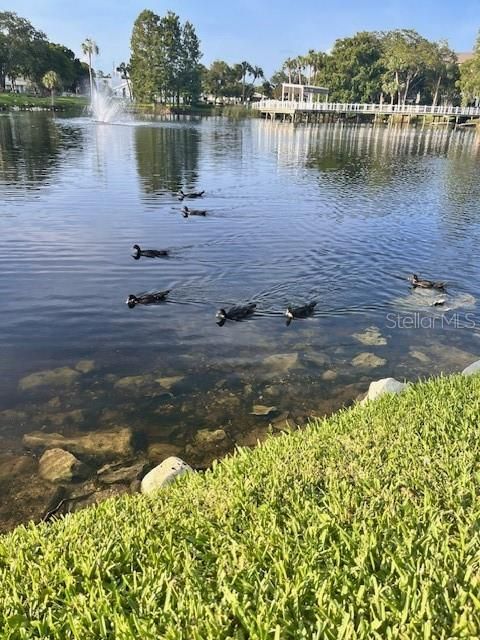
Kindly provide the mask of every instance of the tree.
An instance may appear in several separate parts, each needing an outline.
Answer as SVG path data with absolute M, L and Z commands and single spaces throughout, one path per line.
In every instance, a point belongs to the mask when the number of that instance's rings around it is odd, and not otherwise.
M 315 81 L 328 87 L 332 101 L 345 102 L 378 102 L 382 89 L 382 76 L 385 71 L 382 60 L 383 51 L 381 38 L 378 34 L 371 32 L 360 32 L 351 37 L 339 39 L 335 42 L 330 55 L 318 53 L 315 62 Z
M 134 24 L 131 39 L 131 49 L 132 53 L 130 61 L 132 88 L 135 99 L 147 102 L 153 102 L 158 92 L 159 77 L 158 50 L 160 46 L 160 34 L 159 30 L 160 16 L 149 10 L 144 10 L 139 15 Z
M 265 78 L 264 73 L 262 68 L 258 66 L 253 66 L 251 70 L 251 74 L 253 77 L 253 85 L 256 81 L 258 77 L 263 79 Z
M 180 83 L 181 33 L 181 28 L 179 16 L 170 11 L 159 21 L 159 46 L 157 50 L 158 76 L 158 86 L 165 102 L 170 100 L 179 102 L 180 88 Z
M 121 62 L 119 66 L 116 69 L 117 72 L 120 73 L 121 78 L 126 81 L 127 86 L 129 94 L 130 100 L 132 99 L 132 92 L 130 80 L 131 66 L 130 64 L 126 64 L 125 62 Z
M 206 93 L 211 93 L 214 97 L 215 103 L 219 97 L 223 97 L 229 93 L 228 88 L 233 76 L 233 71 L 225 61 L 217 60 L 211 64 L 209 69 L 207 69 L 204 80 Z
M 431 94 L 432 106 L 436 106 L 439 98 L 452 101 L 457 98 L 456 91 L 456 83 L 458 82 L 460 75 L 456 54 L 450 49 L 446 41 L 434 42 L 430 44 L 430 53 L 428 67 L 425 76 L 425 89 Z
M 20 75 L 31 76 L 38 59 L 38 44 L 46 44 L 46 37 L 44 33 L 35 29 L 29 21 L 20 17 L 15 12 L 0 12 L 0 90 L 4 91 L 7 75 L 11 80 L 14 87 L 15 79 Z
M 90 95 L 93 96 L 93 86 L 92 61 L 92 57 L 99 54 L 99 49 L 97 45 L 94 40 L 90 38 L 86 38 L 82 45 L 81 45 L 83 53 L 88 57 L 89 74 L 90 84 Z
M 480 102 L 480 32 L 477 38 L 473 58 L 464 62 L 460 68 L 460 78 L 457 83 L 457 85 L 461 92 L 462 98 L 462 103 L 465 105 L 473 104 L 478 105 Z
M 181 92 L 185 101 L 191 103 L 197 101 L 201 91 L 201 71 L 200 60 L 202 56 L 200 49 L 200 42 L 193 26 L 188 20 L 182 27 L 181 37 L 180 58 L 179 81 Z
M 239 67 L 241 71 L 242 87 L 242 103 L 245 103 L 246 78 L 247 74 L 251 74 L 253 71 L 251 64 L 246 61 L 242 61 L 239 66 Z
M 423 79 L 431 61 L 431 43 L 413 30 L 396 30 L 386 33 L 383 39 L 384 56 L 382 60 L 385 67 L 384 84 L 394 83 L 398 97 L 398 104 L 406 104 L 411 89 L 418 89 L 418 82 Z
M 61 80 L 58 74 L 55 71 L 51 70 L 44 75 L 42 79 L 42 83 L 46 89 L 50 90 L 51 96 L 51 101 L 52 109 L 54 106 L 54 91 L 61 86 Z

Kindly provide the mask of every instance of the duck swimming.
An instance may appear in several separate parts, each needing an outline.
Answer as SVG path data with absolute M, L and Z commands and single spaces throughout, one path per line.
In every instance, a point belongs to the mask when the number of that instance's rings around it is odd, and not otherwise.
M 135 244 L 132 248 L 137 252 L 132 257 L 137 260 L 141 257 L 154 258 L 162 257 L 166 257 L 170 254 L 168 250 L 159 250 L 145 249 L 141 249 L 139 245 Z
M 145 305 L 154 304 L 165 301 L 166 297 L 170 292 L 170 290 L 156 292 L 144 293 L 136 295 L 130 294 L 127 299 L 126 303 L 130 308 L 134 308 L 137 304 L 141 304 Z
M 428 289 L 437 289 L 442 290 L 446 287 L 444 282 L 432 281 L 424 279 L 419 279 L 417 275 L 413 274 L 409 280 L 414 288 L 418 287 Z
M 182 210 L 182 213 L 183 217 L 188 218 L 188 216 L 206 216 L 207 212 L 208 211 L 204 210 L 191 209 L 185 206 L 184 206 Z
M 296 307 L 288 306 L 285 312 L 285 316 L 287 317 L 286 323 L 288 327 L 294 318 L 305 318 L 313 314 L 315 308 L 318 302 L 313 301 L 305 305 Z
M 203 197 L 205 191 L 185 193 L 181 190 L 179 190 L 178 194 L 178 198 L 179 200 L 183 200 L 184 198 L 188 198 L 190 199 Z
M 250 303 L 246 305 L 238 305 L 234 306 L 227 310 L 222 308 L 216 313 L 217 323 L 219 326 L 223 326 L 227 319 L 228 320 L 239 321 L 248 317 L 254 313 L 256 308 L 256 303 Z

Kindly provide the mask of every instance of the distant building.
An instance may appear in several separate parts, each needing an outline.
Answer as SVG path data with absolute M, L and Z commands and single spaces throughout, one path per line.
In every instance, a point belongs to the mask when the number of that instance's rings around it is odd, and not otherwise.
M 456 54 L 459 66 L 460 65 L 474 58 L 474 53 L 472 52 L 460 52 Z
M 5 92 L 13 92 L 23 94 L 27 93 L 31 86 L 31 82 L 27 79 L 21 76 L 15 78 L 14 83 L 9 76 L 7 76 L 5 82 Z
M 320 101 L 327 102 L 328 98 L 329 89 L 325 87 L 320 87 L 311 85 L 307 85 L 290 83 L 282 83 L 282 101 L 290 101 L 311 103 Z

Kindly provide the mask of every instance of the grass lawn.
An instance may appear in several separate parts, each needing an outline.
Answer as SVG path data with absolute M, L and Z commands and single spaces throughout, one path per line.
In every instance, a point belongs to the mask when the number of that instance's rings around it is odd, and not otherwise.
M 114 499 L 47 525 L 20 527 L 0 540 L 0 638 L 180 640 L 264 639 L 457 638 L 480 638 L 480 376 L 452 376 L 414 385 L 400 396 L 386 396 L 365 406 L 342 411 L 301 431 L 271 439 L 254 450 L 241 450 L 204 474 L 189 474 L 152 497 L 131 496 Z
M 33 107 L 50 108 L 51 104 L 51 97 L 41 97 L 10 93 L 0 93 L 0 110 L 4 109 L 8 110 L 14 108 L 29 108 Z M 88 103 L 88 99 L 82 96 L 74 97 L 55 97 L 55 106 L 62 109 L 79 108 L 85 107 Z

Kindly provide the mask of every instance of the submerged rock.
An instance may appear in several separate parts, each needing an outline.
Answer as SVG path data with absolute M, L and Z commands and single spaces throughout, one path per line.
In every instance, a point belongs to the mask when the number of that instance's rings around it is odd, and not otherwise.
M 298 353 L 294 352 L 295 353 L 286 353 L 269 356 L 262 361 L 263 366 L 272 371 L 272 373 L 286 373 L 291 369 L 300 367 L 301 365 Z
M 463 375 L 471 375 L 475 374 L 480 373 L 480 360 L 477 360 L 465 368 L 462 372 Z
M 157 382 L 164 388 L 168 390 L 170 390 L 170 389 L 184 380 L 184 376 L 171 376 L 169 377 L 164 377 L 156 379 L 156 383 Z
M 170 483 L 178 477 L 188 472 L 192 471 L 191 467 L 180 458 L 172 456 L 168 458 L 145 475 L 141 482 L 141 493 L 145 494 L 149 494 L 158 489 Z
M 130 483 L 140 478 L 144 473 L 149 464 L 147 460 L 140 460 L 130 464 L 130 465 L 125 466 L 120 463 L 107 464 L 97 471 L 97 476 L 100 481 L 105 484 Z
M 324 372 L 323 371 L 321 378 L 325 381 L 332 381 L 336 379 L 337 377 L 337 373 L 333 370 L 330 369 Z
M 39 464 L 39 473 L 42 478 L 50 482 L 56 483 L 69 482 L 78 479 L 85 478 L 88 474 L 88 468 L 73 455 L 67 451 L 57 448 L 46 450 L 40 459 Z
M 380 357 L 372 353 L 367 352 L 363 352 L 356 356 L 351 362 L 352 365 L 356 367 L 369 368 L 374 368 L 382 366 L 386 364 L 386 359 Z
M 430 362 L 431 360 L 429 356 L 422 352 L 417 350 L 410 350 L 409 352 L 409 356 L 417 360 L 422 363 L 426 364 Z
M 32 432 L 23 436 L 23 442 L 26 447 L 35 450 L 42 450 L 56 448 L 64 449 L 76 455 L 105 459 L 124 458 L 132 455 L 133 447 L 133 435 L 131 429 L 126 427 L 102 431 L 94 431 L 76 436 L 65 437 L 57 433 L 45 433 L 41 431 Z
M 35 473 L 37 466 L 37 462 L 33 457 L 25 455 L 5 454 L 0 457 L 0 481 L 7 481 L 17 476 L 27 476 Z
M 277 407 L 275 406 L 268 406 L 257 404 L 253 406 L 253 408 L 251 414 L 257 416 L 267 416 L 277 411 Z
M 369 401 L 374 400 L 387 393 L 394 394 L 400 393 L 407 388 L 407 384 L 401 382 L 393 378 L 385 378 L 370 383 L 369 389 L 367 395 L 361 402 L 361 404 L 365 404 Z
M 84 374 L 85 374 L 89 373 L 95 369 L 95 360 L 83 359 L 78 362 L 75 366 L 75 370 L 76 370 Z
M 34 389 L 41 386 L 68 386 L 77 381 L 81 374 L 77 371 L 68 367 L 55 368 L 57 369 L 40 371 L 26 376 L 19 381 L 18 385 L 20 390 L 23 391 Z
M 370 326 L 362 333 L 354 333 L 353 337 L 360 342 L 365 345 L 372 346 L 382 346 L 387 344 L 387 340 L 383 337 L 378 327 L 374 326 Z
M 227 438 L 227 433 L 222 429 L 220 428 L 215 430 L 203 429 L 197 432 L 193 441 L 195 446 L 206 448 L 208 447 L 215 446 L 221 443 Z
M 178 456 L 182 450 L 182 447 L 174 444 L 164 443 L 153 443 L 148 446 L 147 455 L 148 458 L 157 464 L 169 457 Z

